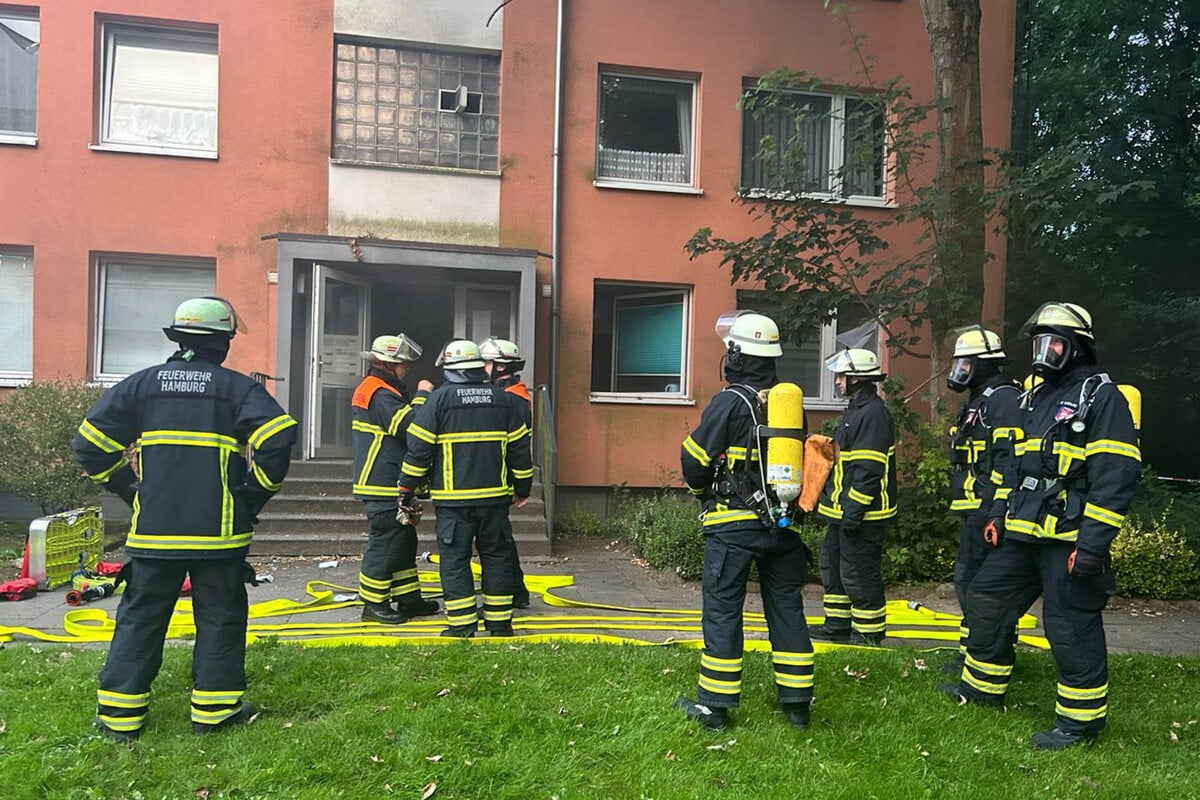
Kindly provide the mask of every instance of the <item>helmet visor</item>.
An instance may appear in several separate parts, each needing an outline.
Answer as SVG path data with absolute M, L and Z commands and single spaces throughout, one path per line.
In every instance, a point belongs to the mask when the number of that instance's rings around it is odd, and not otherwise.
M 948 383 L 953 386 L 964 387 L 969 385 L 974 367 L 974 359 L 971 357 L 960 357 L 953 360 L 947 379 Z
M 1066 337 L 1056 333 L 1041 333 L 1033 336 L 1033 366 L 1058 371 L 1068 362 L 1070 354 L 1070 343 Z
M 396 349 L 394 356 L 405 361 L 414 361 L 420 358 L 423 352 L 423 348 L 413 339 L 405 334 L 399 334 Z
M 228 309 L 229 315 L 231 333 L 248 333 L 248 328 L 238 314 L 230 301 L 218 296 L 209 296 L 205 299 L 211 299 L 221 302 Z
M 715 328 L 718 337 L 725 340 L 731 337 L 732 328 L 737 318 L 749 312 L 743 310 L 738 311 L 729 311 L 720 315 L 716 321 Z

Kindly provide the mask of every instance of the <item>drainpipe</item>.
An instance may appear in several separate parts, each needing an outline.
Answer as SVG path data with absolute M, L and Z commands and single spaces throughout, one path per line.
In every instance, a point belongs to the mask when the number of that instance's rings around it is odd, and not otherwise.
M 561 282 L 559 242 L 560 236 L 561 154 L 562 101 L 563 91 L 564 9 L 566 0 L 557 0 L 557 11 L 553 141 L 552 150 L 552 211 L 550 283 L 551 288 L 550 345 L 550 372 L 549 387 L 553 407 L 557 406 L 559 382 L 559 350 L 561 302 L 560 296 Z M 554 418 L 556 427 L 559 414 L 555 413 Z

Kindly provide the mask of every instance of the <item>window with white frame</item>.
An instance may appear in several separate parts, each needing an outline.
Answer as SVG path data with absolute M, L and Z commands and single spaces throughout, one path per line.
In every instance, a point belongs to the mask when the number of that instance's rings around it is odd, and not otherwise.
M 693 186 L 695 138 L 695 81 L 603 72 L 600 76 L 599 95 L 596 176 L 597 184 L 689 187 Z
M 591 390 L 593 395 L 621 395 L 654 398 L 685 398 L 688 390 L 687 372 L 691 289 L 659 285 L 597 282 L 594 289 Z
M 156 259 L 114 256 L 101 258 L 98 263 L 97 297 L 96 376 L 100 381 L 117 379 L 164 360 L 177 348 L 163 336 L 162 328 L 171 324 L 175 310 L 184 300 L 199 296 L 209 296 L 215 293 L 215 264 L 210 260 Z
M 218 116 L 218 41 L 216 32 L 121 24 L 107 21 L 103 26 L 103 62 L 99 146 L 103 148 L 200 157 L 215 157 L 217 152 Z
M 32 378 L 33 283 L 33 251 L 28 248 L 10 248 L 0 247 L 0 382 L 24 381 Z
M 0 8 L 0 142 L 34 143 L 36 135 L 38 64 L 38 54 L 40 46 L 40 25 L 37 13 Z
M 865 348 L 879 354 L 878 322 L 859 307 L 849 306 L 840 309 L 830 322 L 816 326 L 796 337 L 784 337 L 782 342 L 783 354 L 777 361 L 777 374 L 781 380 L 797 384 L 803 390 L 806 407 L 834 407 L 845 406 L 846 400 L 835 397 L 833 375 L 824 366 L 824 360 L 845 348 Z M 776 305 L 766 291 L 738 290 L 737 295 L 738 310 L 752 310 L 772 317 Z
M 750 90 L 752 101 L 743 112 L 741 187 L 745 194 L 804 194 L 822 197 L 881 202 L 886 200 L 884 108 L 870 99 L 834 94 L 780 92 L 773 95 Z

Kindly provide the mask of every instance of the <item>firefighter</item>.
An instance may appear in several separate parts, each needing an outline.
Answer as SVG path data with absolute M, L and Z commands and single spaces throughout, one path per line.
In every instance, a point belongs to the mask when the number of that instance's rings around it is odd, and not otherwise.
M 824 365 L 834 374 L 837 393 L 850 401 L 834 436 L 840 452 L 819 500 L 818 513 L 829 525 L 818 557 L 824 593 L 825 622 L 810 629 L 813 639 L 864 646 L 881 646 L 886 634 L 885 596 L 882 575 L 882 546 L 888 521 L 897 514 L 894 420 L 877 391 L 877 383 L 886 379 L 875 353 L 865 349 L 847 349 L 829 358 Z
M 1036 311 L 1022 331 L 1033 339 L 1033 371 L 1042 381 L 1022 397 L 1013 468 L 1001 478 L 1010 490 L 1006 515 L 993 517 L 985 527 L 986 542 L 997 548 L 985 559 L 968 592 L 972 616 L 960 684 L 942 684 L 938 689 L 962 701 L 1002 708 L 1014 663 L 1013 627 L 1039 596 L 1043 597 L 1043 623 L 1058 668 L 1055 726 L 1030 738 L 1035 749 L 1055 750 L 1094 742 L 1106 722 L 1108 681 L 1107 654 L 1101 612 L 1115 588 L 1109 551 L 1130 503 L 1141 471 L 1140 450 L 1128 402 L 1106 374 L 1098 372 L 1092 318 L 1084 308 L 1070 303 L 1048 302 Z
M 963 521 L 954 573 L 954 586 L 963 616 L 958 657 L 944 668 L 948 673 L 959 674 L 965 657 L 967 633 L 969 629 L 968 588 L 988 552 L 982 534 L 988 519 L 1002 512 L 1010 489 L 999 486 L 1003 474 L 1011 470 L 1014 434 L 1019 424 L 1019 384 L 1003 374 L 1002 368 L 1008 361 L 999 335 L 974 325 L 956 338 L 947 385 L 951 391 L 969 393 L 950 432 L 951 450 L 951 511 L 962 515 Z
M 443 366 L 446 382 L 431 394 L 408 428 L 408 449 L 403 463 L 399 500 L 402 509 L 413 504 L 415 487 L 428 478 L 436 514 L 436 536 L 441 557 L 440 572 L 448 624 L 443 636 L 471 638 L 478 628 L 477 602 L 470 562 L 474 544 L 481 560 L 484 627 L 493 636 L 512 636 L 513 579 L 509 559 L 512 536 L 509 506 L 523 507 L 529 498 L 532 479 L 530 436 L 523 402 L 490 382 L 476 343 L 454 339 L 445 346 L 435 365 Z
M 717 326 L 726 347 L 723 376 L 728 385 L 712 398 L 697 426 L 681 445 L 682 473 L 691 493 L 703 503 L 704 563 L 702 582 L 702 624 L 704 641 L 696 701 L 680 696 L 674 705 L 708 729 L 719 730 L 729 725 L 729 713 L 740 701 L 744 650 L 743 609 L 751 563 L 757 563 L 779 702 L 790 724 L 807 729 L 813 692 L 813 650 L 804 615 L 802 589 L 811 555 L 799 536 L 798 523 L 782 528 L 768 525 L 754 496 L 766 491 L 758 465 L 767 452 L 759 426 L 767 423 L 761 393 L 778 383 L 775 360 L 782 355 L 778 327 L 770 318 L 752 311 L 723 316 Z
M 369 350 L 359 354 L 371 364 L 367 375 L 356 389 L 352 398 L 353 473 L 353 495 L 364 502 L 370 532 L 359 575 L 359 595 L 363 603 L 362 620 L 398 625 L 414 617 L 436 614 L 440 609 L 436 601 L 422 599 L 416 566 L 417 536 L 415 527 L 398 510 L 398 487 L 401 465 L 406 450 L 407 430 L 413 415 L 413 407 L 421 405 L 433 387 L 429 381 L 420 381 L 416 396 L 411 399 L 404 378 L 410 363 L 418 359 L 422 352 L 421 346 L 408 336 L 377 336 Z
M 191 717 L 194 733 L 208 733 L 252 718 L 256 709 L 243 698 L 246 687 L 244 661 L 248 606 L 245 582 L 254 582 L 254 572 L 245 559 L 258 513 L 279 488 L 288 468 L 297 425 L 257 381 L 222 366 L 235 333 L 246 331 L 229 301 L 203 296 L 180 303 L 165 334 L 179 348 L 165 363 L 138 371 L 107 391 L 87 414 L 71 444 L 76 457 L 92 479 L 130 504 L 134 513 L 124 549 L 131 558 L 122 571 L 127 587 L 120 602 L 108 657 L 99 677 L 97 724 L 108 737 L 125 742 L 139 737 L 148 711 L 151 685 L 160 668 L 165 634 L 185 577 L 190 576 L 196 633 L 193 651 Z M 127 456 L 130 446 L 136 447 L 136 473 Z
M 523 400 L 526 413 L 525 419 L 526 425 L 532 428 L 532 399 L 528 388 L 521 378 L 520 373 L 524 368 L 526 362 L 521 357 L 517 345 L 511 341 L 494 337 L 490 337 L 479 344 L 480 352 L 485 364 L 485 368 L 493 384 Z M 530 595 L 525 583 L 523 570 L 520 565 L 519 553 L 514 538 L 510 553 L 510 565 L 514 578 L 513 607 L 519 609 L 527 609 L 530 604 Z

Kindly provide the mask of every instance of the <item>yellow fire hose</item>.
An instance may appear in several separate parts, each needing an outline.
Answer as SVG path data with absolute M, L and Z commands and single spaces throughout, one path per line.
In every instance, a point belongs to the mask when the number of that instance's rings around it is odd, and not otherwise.
M 702 647 L 700 610 L 696 609 L 639 608 L 597 603 L 562 596 L 559 590 L 575 585 L 571 575 L 526 575 L 526 584 L 532 593 L 540 594 L 546 606 L 612 612 L 601 614 L 521 614 L 512 621 L 518 637 L 505 641 L 536 644 L 556 642 Z M 307 647 L 353 645 L 378 646 L 452 644 L 463 640 L 439 637 L 446 622 L 437 618 L 415 619 L 399 626 L 386 626 L 370 621 L 269 623 L 265 620 L 359 606 L 362 601 L 334 599 L 339 593 L 356 594 L 358 589 L 318 580 L 306 584 L 307 600 L 295 601 L 283 597 L 250 605 L 247 643 L 263 640 L 302 643 Z M 948 647 L 957 645 L 961 617 L 933 611 L 918 603 L 892 599 L 886 607 L 888 637 L 946 642 Z M 102 608 L 72 608 L 63 615 L 63 635 L 26 627 L 0 626 L 0 642 L 11 642 L 18 635 L 44 642 L 72 644 L 110 642 L 116 621 Z M 195 635 L 191 598 L 180 598 L 168 625 L 167 638 L 186 639 Z M 419 577 L 425 596 L 440 596 L 441 590 L 438 572 L 420 571 Z M 743 616 L 746 633 L 766 633 L 765 616 L 749 611 Z M 1021 633 L 1020 642 L 1043 649 L 1050 647 L 1044 637 Z M 770 643 L 765 639 L 746 639 L 745 650 L 770 652 Z M 1036 628 L 1036 619 L 1026 614 L 1017 625 L 1020 632 Z M 815 641 L 817 653 L 849 647 Z M 661 640 L 638 637 L 664 633 L 673 634 Z M 484 637 L 467 640 L 474 643 L 502 641 Z M 471 563 L 476 579 L 482 574 L 478 564 Z M 820 623 L 824 617 L 808 617 L 809 624 Z

